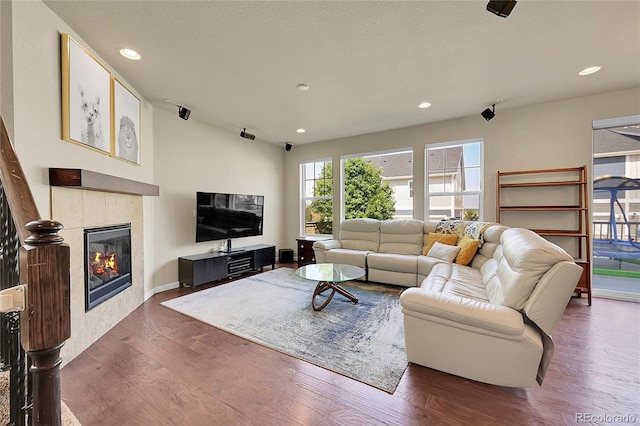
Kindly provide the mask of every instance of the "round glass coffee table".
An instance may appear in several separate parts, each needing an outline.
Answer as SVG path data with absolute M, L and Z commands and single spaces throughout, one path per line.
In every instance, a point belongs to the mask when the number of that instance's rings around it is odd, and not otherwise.
M 311 264 L 298 268 L 295 273 L 300 277 L 318 282 L 313 294 L 312 303 L 314 311 L 320 311 L 331 301 L 336 291 L 357 304 L 359 299 L 339 285 L 339 283 L 355 279 L 362 277 L 366 273 L 364 269 L 356 266 L 351 265 L 327 263 L 321 264 Z M 316 303 L 316 297 L 329 289 L 332 293 L 328 295 L 326 300 L 318 307 Z

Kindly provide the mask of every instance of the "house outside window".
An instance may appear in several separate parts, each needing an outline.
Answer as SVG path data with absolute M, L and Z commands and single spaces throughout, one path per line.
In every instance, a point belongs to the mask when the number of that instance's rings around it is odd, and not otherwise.
M 333 200 L 332 185 L 333 173 L 331 160 L 327 159 L 301 163 L 302 196 L 302 235 L 331 235 L 333 222 Z
M 483 171 L 482 158 L 482 139 L 474 139 L 473 140 L 459 141 L 435 145 L 428 145 L 425 149 L 426 178 L 425 215 L 427 221 L 435 221 L 446 219 L 481 220 L 481 196 Z
M 411 148 L 404 148 L 399 150 L 362 154 L 342 158 L 341 191 L 342 213 L 343 219 L 360 218 L 371 218 L 381 220 L 390 219 L 413 218 L 413 196 L 411 184 L 413 180 L 413 153 Z

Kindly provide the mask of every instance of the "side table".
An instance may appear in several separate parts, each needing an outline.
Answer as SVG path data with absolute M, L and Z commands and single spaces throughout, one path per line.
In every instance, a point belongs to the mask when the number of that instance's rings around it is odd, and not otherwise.
M 317 241 L 329 239 L 328 237 L 301 236 L 297 238 L 297 256 L 298 268 L 310 264 L 315 264 L 316 261 L 315 256 L 313 249 L 313 243 Z

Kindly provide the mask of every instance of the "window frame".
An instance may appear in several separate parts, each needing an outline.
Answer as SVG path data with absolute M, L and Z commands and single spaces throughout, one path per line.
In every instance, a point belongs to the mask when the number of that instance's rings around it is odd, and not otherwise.
M 342 155 L 340 158 L 340 177 L 339 181 L 340 189 L 340 221 L 344 221 L 346 212 L 345 201 L 345 162 L 350 159 L 357 158 L 361 158 L 385 155 L 394 154 L 411 153 L 412 157 L 412 172 L 409 181 L 413 182 L 414 178 L 413 167 L 415 155 L 414 148 L 408 145 L 407 147 L 395 148 L 384 150 L 361 153 Z M 411 197 L 412 199 L 411 215 L 415 218 L 415 197 Z
M 299 166 L 300 200 L 300 209 L 299 230 L 301 236 L 330 236 L 333 234 L 320 234 L 307 232 L 306 225 L 306 209 L 307 201 L 313 202 L 315 200 L 330 200 L 333 206 L 333 193 L 329 196 L 316 196 L 306 197 L 306 165 L 311 164 L 322 163 L 326 164 L 331 163 L 333 169 L 333 159 L 330 157 L 325 157 L 323 158 L 305 161 L 301 161 Z M 314 182 L 318 179 L 314 176 Z
M 451 141 L 425 145 L 424 152 L 424 193 L 424 222 L 433 221 L 430 217 L 430 202 L 431 198 L 441 196 L 455 197 L 474 196 L 478 196 L 478 221 L 482 221 L 484 216 L 483 211 L 483 197 L 482 197 L 484 185 L 484 139 L 480 137 L 461 140 Z M 429 185 L 429 153 L 431 149 L 437 149 L 452 148 L 458 146 L 462 146 L 464 151 L 464 145 L 471 145 L 473 144 L 479 144 L 479 166 L 471 166 L 468 168 L 474 168 L 479 167 L 480 171 L 479 176 L 479 186 L 477 190 L 449 191 L 437 191 L 431 192 Z M 459 219 L 465 220 L 464 216 Z M 463 171 L 467 168 L 463 166 Z

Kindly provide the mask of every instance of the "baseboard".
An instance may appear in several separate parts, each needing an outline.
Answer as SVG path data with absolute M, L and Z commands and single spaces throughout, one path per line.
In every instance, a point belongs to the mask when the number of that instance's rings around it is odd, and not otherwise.
M 145 295 L 144 299 L 145 301 L 154 295 L 162 292 L 181 287 L 179 282 L 175 282 L 156 287 L 155 287 L 150 291 L 146 292 Z

